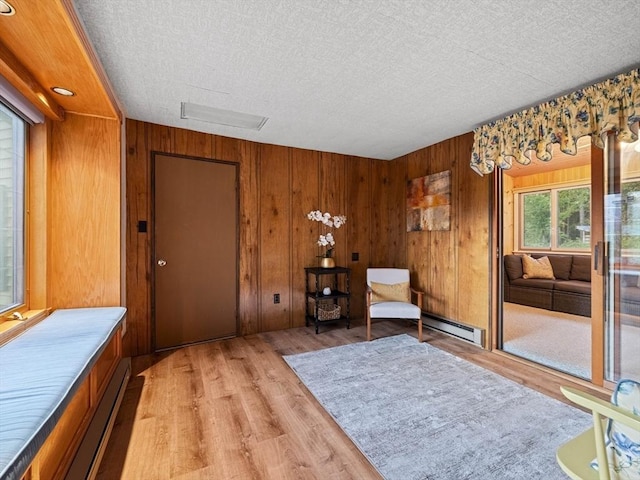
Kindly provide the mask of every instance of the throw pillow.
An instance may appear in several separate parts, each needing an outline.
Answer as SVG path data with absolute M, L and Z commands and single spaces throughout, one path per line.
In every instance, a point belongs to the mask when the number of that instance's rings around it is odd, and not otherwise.
M 572 261 L 572 256 L 558 255 L 552 255 L 548 257 L 552 266 L 553 272 L 555 279 L 569 280 L 571 271 Z
M 523 278 L 528 279 L 528 278 L 549 279 L 555 279 L 552 267 L 548 257 L 545 256 L 538 259 L 535 259 L 529 255 L 524 255 L 522 258 L 524 275 Z
M 575 255 L 573 258 L 570 277 L 570 280 L 578 280 L 590 282 L 591 280 L 591 256 L 583 256 Z
M 374 282 L 371 282 L 372 295 L 371 300 L 372 303 L 376 303 L 393 301 L 411 303 L 409 282 L 405 282 L 394 284 L 386 284 Z
M 606 448 L 610 472 L 612 479 L 631 479 L 636 480 L 640 479 L 640 432 L 624 425 L 614 420 L 609 420 L 606 435 Z M 640 383 L 626 379 L 618 382 L 614 390 L 611 403 L 636 414 L 640 414 Z M 596 458 L 591 463 L 592 468 L 597 470 L 599 466 Z

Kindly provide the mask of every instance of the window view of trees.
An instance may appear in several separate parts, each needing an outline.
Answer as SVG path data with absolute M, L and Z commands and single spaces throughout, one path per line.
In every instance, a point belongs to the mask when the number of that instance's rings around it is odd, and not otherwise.
M 551 196 L 549 191 L 546 192 L 540 192 L 530 193 L 522 195 L 523 203 L 522 213 L 523 239 L 523 246 L 527 248 L 551 248 Z
M 559 248 L 576 249 L 590 249 L 590 187 L 576 188 L 557 190 L 558 203 L 557 214 L 557 243 Z
M 521 214 L 522 233 L 521 244 L 522 248 L 539 249 L 590 249 L 590 188 L 585 186 L 572 188 L 556 189 L 521 194 L 522 207 Z
M 621 191 L 622 202 L 621 209 L 622 237 L 622 249 L 640 249 L 640 181 L 622 182 Z
M 539 249 L 586 250 L 590 249 L 590 187 L 583 186 L 524 193 L 519 195 L 520 208 L 521 239 L 521 249 Z M 621 247 L 626 250 L 640 250 L 640 180 L 622 182 L 621 193 L 615 195 L 616 201 L 620 203 Z

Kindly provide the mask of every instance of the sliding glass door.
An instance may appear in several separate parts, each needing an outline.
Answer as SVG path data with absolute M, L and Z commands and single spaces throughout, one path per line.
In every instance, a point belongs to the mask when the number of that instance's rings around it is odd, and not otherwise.
M 623 145 L 612 133 L 604 150 L 592 145 L 590 137 L 580 138 L 577 156 L 571 157 L 554 150 L 553 160 L 547 164 L 534 164 L 500 173 L 497 189 L 500 193 L 498 230 L 501 234 L 501 279 L 500 326 L 496 344 L 503 351 L 600 385 L 613 383 L 622 378 L 640 379 L 640 141 Z M 520 259 L 526 255 L 549 258 L 555 280 L 542 277 L 524 280 Z M 571 270 L 563 271 L 563 262 L 571 264 Z
M 552 162 L 542 162 L 534 158 L 527 166 L 515 165 L 509 171 L 499 172 L 500 212 L 501 253 L 500 266 L 502 270 L 501 305 L 501 322 L 497 342 L 499 348 L 506 352 L 565 373 L 588 380 L 592 379 L 592 324 L 590 303 L 591 205 L 591 168 L 592 146 L 589 136 L 578 141 L 578 151 L 576 155 L 563 154 L 554 144 Z M 525 257 L 540 260 L 541 264 L 531 261 L 536 266 L 547 266 L 542 271 L 526 272 Z
M 630 144 L 619 143 L 611 134 L 604 154 L 603 197 L 603 241 L 597 243 L 594 248 L 594 267 L 603 280 L 604 298 L 602 319 L 604 327 L 604 380 L 614 382 L 622 378 L 631 378 L 640 381 L 640 141 Z

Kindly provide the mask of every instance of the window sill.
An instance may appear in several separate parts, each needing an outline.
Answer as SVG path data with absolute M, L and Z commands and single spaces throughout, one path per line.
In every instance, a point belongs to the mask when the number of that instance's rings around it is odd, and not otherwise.
M 41 310 L 32 310 L 28 311 L 23 314 L 24 319 L 20 320 L 19 319 L 5 318 L 0 319 L 0 346 L 5 344 L 45 318 L 49 315 L 51 309 L 45 309 Z

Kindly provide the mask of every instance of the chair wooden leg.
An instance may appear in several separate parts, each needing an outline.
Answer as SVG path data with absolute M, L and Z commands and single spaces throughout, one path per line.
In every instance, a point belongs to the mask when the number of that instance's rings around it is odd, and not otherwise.
M 367 334 L 366 332 L 367 337 L 367 341 L 370 341 L 371 339 L 371 318 L 368 312 L 366 314 L 366 326 Z
M 422 331 L 423 327 L 421 318 L 419 318 L 418 321 L 418 339 L 419 343 L 421 343 L 423 342 L 422 335 Z

